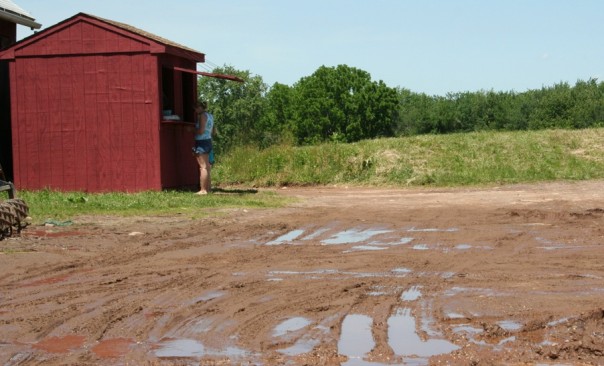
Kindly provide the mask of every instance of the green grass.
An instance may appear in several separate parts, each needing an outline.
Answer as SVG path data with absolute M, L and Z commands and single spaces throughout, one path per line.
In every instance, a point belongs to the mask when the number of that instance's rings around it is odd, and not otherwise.
M 264 208 L 279 207 L 287 203 L 288 199 L 269 191 L 243 190 L 217 190 L 217 193 L 203 196 L 198 196 L 190 192 L 171 191 L 130 193 L 106 193 L 90 194 L 79 192 L 60 192 L 48 190 L 40 191 L 18 191 L 18 196 L 26 201 L 30 210 L 30 215 L 35 223 L 41 223 L 48 220 L 59 221 L 65 221 L 80 215 L 119 215 L 123 216 L 144 215 L 168 215 L 181 214 L 191 218 L 202 217 L 214 212 L 218 209 L 241 208 Z
M 214 180 L 222 184 L 245 184 L 255 186 L 309 185 L 359 185 L 400 187 L 419 186 L 465 186 L 561 180 L 579 180 L 604 178 L 604 128 L 580 130 L 557 130 L 510 132 L 483 132 L 443 135 L 425 135 L 412 137 L 371 140 L 350 144 L 327 144 L 316 146 L 298 147 L 280 146 L 262 150 L 246 147 L 241 147 L 222 157 L 214 172 Z

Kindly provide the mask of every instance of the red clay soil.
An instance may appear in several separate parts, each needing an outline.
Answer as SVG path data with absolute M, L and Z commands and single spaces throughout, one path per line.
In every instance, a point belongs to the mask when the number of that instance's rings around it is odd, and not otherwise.
M 71 226 L 29 226 L 17 237 L 0 241 L 0 365 L 514 365 L 603 365 L 604 357 L 604 180 L 507 186 L 481 189 L 373 189 L 337 187 L 276 189 L 277 193 L 297 199 L 285 208 L 214 211 L 210 218 L 194 220 L 181 216 L 119 218 L 115 217 L 76 217 Z

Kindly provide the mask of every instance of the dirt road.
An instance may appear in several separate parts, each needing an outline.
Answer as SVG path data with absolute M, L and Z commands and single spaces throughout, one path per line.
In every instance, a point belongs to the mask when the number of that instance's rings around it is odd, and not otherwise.
M 19 238 L 0 241 L 0 364 L 5 365 L 508 365 L 604 365 L 604 181 L 583 182 L 517 185 L 483 189 L 398 190 L 345 188 L 279 189 L 277 193 L 299 198 L 287 208 L 222 211 L 209 218 L 192 221 L 183 216 L 122 218 L 108 217 L 76 217 L 71 226 L 29 226 Z

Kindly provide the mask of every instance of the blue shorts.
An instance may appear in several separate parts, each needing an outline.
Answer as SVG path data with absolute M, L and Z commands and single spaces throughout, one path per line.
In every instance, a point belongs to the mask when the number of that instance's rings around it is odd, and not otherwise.
M 193 153 L 198 155 L 205 154 L 209 154 L 212 150 L 212 140 L 210 139 L 205 139 L 203 140 L 195 140 L 195 146 L 193 149 Z

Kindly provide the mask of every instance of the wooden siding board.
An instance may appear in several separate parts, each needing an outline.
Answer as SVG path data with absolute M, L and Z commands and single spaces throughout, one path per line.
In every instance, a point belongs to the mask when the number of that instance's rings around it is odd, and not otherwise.
M 69 38 L 70 29 L 74 26 L 72 25 L 60 32 L 57 32 L 53 38 L 53 40 L 55 43 L 53 49 L 50 51 L 57 55 L 65 54 L 70 54 L 70 49 L 71 41 Z
M 74 24 L 68 28 L 67 32 L 68 34 L 68 49 L 67 53 L 72 55 L 77 54 L 81 54 L 83 49 L 82 40 L 82 29 L 81 22 Z
M 69 65 L 64 58 L 52 58 L 52 68 L 57 70 L 53 77 L 53 81 L 47 84 L 52 85 L 55 90 L 50 99 L 51 113 L 48 113 L 49 117 L 49 122 L 47 126 L 50 132 L 41 137 L 44 142 L 44 155 L 46 155 L 51 159 L 47 162 L 51 167 L 52 172 L 51 181 L 51 188 L 59 187 L 63 188 L 64 164 L 64 160 L 68 158 L 64 144 L 65 135 L 64 131 L 70 130 L 70 119 L 66 118 L 70 113 L 64 109 L 70 108 L 69 104 L 72 104 L 70 86 L 70 74 Z M 50 136 L 50 140 L 46 139 Z
M 98 116 L 99 112 L 98 101 L 98 92 L 99 88 L 98 83 L 97 67 L 100 56 L 92 56 L 87 59 L 87 66 L 84 71 L 86 79 L 84 97 L 85 134 L 86 142 L 86 172 L 85 176 L 86 182 L 86 190 L 95 192 L 99 189 L 98 166 L 98 162 L 99 156 L 98 151 L 99 147 L 98 130 Z
M 63 165 L 62 161 L 64 157 L 62 135 L 63 111 L 65 95 L 68 91 L 66 87 L 68 76 L 63 74 L 65 71 L 64 62 L 59 58 L 49 58 L 47 64 L 52 71 L 43 74 L 51 76 L 45 81 L 46 85 L 51 86 L 55 90 L 52 94 L 48 89 L 49 97 L 49 104 L 50 110 L 41 110 L 39 114 L 42 120 L 42 115 L 46 115 L 46 122 L 42 125 L 38 126 L 38 130 L 43 132 L 40 135 L 41 154 L 40 159 L 41 164 L 50 168 L 50 188 L 62 187 Z M 45 78 L 39 73 L 41 77 Z
M 85 72 L 87 63 L 91 57 L 78 57 L 73 59 L 72 65 L 73 81 L 73 87 L 74 109 L 72 113 L 74 133 L 73 140 L 73 167 L 67 167 L 66 173 L 66 177 L 69 176 L 73 181 L 73 190 L 84 190 L 86 186 L 87 167 L 86 163 L 87 159 L 86 130 L 86 126 L 85 111 L 87 107 L 86 99 L 85 95 L 87 87 L 87 81 Z
M 129 55 L 126 62 L 122 70 L 123 74 L 122 76 L 126 82 L 127 86 L 127 93 L 122 101 L 122 110 L 124 141 L 123 147 L 124 171 L 124 177 L 125 189 L 129 191 L 136 190 L 135 168 L 139 159 L 135 154 L 134 141 L 137 137 L 137 132 L 133 122 L 134 116 L 142 106 L 136 104 L 135 100 L 136 90 L 138 88 L 135 71 L 136 69 L 136 64 L 143 60 L 134 55 Z
M 42 156 L 40 160 L 44 171 L 48 169 L 50 176 L 50 188 L 57 189 L 63 190 L 63 164 L 62 160 L 64 157 L 63 146 L 62 141 L 64 133 L 61 131 L 52 130 L 44 136 L 43 141 L 45 141 L 42 148 Z
M 146 159 L 148 159 L 148 154 L 145 148 L 146 144 L 144 136 L 146 128 L 152 128 L 151 124 L 146 123 L 145 115 L 147 106 L 146 99 L 146 70 L 145 65 L 147 61 L 146 57 L 142 56 L 137 56 L 137 62 L 133 63 L 134 84 L 136 90 L 134 94 L 136 109 L 132 116 L 132 128 L 138 133 L 132 142 L 132 150 L 139 163 L 134 166 L 132 171 L 134 180 L 133 185 L 138 189 L 144 189 L 148 187 L 148 181 L 146 163 Z
M 21 162 L 26 166 L 33 162 L 33 169 L 24 169 L 24 186 L 21 188 L 38 188 L 40 184 L 40 174 L 49 170 L 43 165 L 44 161 L 40 158 L 44 158 L 41 149 L 45 147 L 41 145 L 39 125 L 42 121 L 37 116 L 36 109 L 39 107 L 36 100 L 35 89 L 36 82 L 41 82 L 36 75 L 37 66 L 35 60 L 30 60 L 22 64 L 18 71 L 19 98 L 19 102 L 18 106 L 19 110 L 19 123 L 24 133 L 26 143 L 20 145 Z
M 27 86 L 24 85 L 25 94 L 22 98 L 21 103 L 25 104 L 23 112 L 23 123 L 27 130 L 26 154 L 27 158 L 26 166 L 31 166 L 28 176 L 29 186 L 34 189 L 39 189 L 50 185 L 52 169 L 50 165 L 51 159 L 51 147 L 50 142 L 52 138 L 51 119 L 53 114 L 49 113 L 44 113 L 43 107 L 47 104 L 42 105 L 37 103 L 35 91 L 39 90 L 41 94 L 46 94 L 45 84 L 48 84 L 47 75 L 42 73 L 36 74 L 36 67 L 34 66 L 27 71 Z M 32 60 L 31 64 L 35 64 L 37 60 Z M 39 88 L 34 87 L 39 82 Z M 33 88 L 30 92 L 29 87 Z
M 98 144 L 97 151 L 98 155 L 97 174 L 97 186 L 99 191 L 108 191 L 113 179 L 111 172 L 111 123 L 110 125 L 111 116 L 109 108 L 110 106 L 110 98 L 108 77 L 110 67 L 107 56 L 102 56 L 97 59 L 97 88 L 98 127 L 96 132 L 98 137 Z
M 82 54 L 90 54 L 95 53 L 96 49 L 95 50 L 96 44 L 96 39 L 95 26 L 87 22 L 81 22 L 82 44 Z
M 148 168 L 147 181 L 148 189 L 162 190 L 161 175 L 160 146 L 160 138 L 159 133 L 160 129 L 159 90 L 159 67 L 156 58 L 147 57 L 145 64 L 146 87 L 147 95 L 146 99 L 145 118 L 144 122 L 147 126 L 146 131 L 145 141 L 147 145 L 147 170 Z
M 116 189 L 123 190 L 123 163 L 122 152 L 120 147 L 122 139 L 122 130 L 121 109 L 120 100 L 121 88 L 120 71 L 118 66 L 120 57 L 115 55 L 111 63 L 113 67 L 107 72 L 110 96 L 108 125 L 110 126 L 110 143 L 111 147 L 110 152 L 112 163 L 110 169 L 112 175 L 113 185 Z
M 35 143 L 29 147 L 31 155 L 39 165 L 38 169 L 32 171 L 31 175 L 35 180 L 34 187 L 38 189 L 44 188 L 50 186 L 49 181 L 50 174 L 53 169 L 52 164 L 50 133 L 52 130 L 52 120 L 59 112 L 54 99 L 57 97 L 57 90 L 56 85 L 52 82 L 58 78 L 50 79 L 50 75 L 57 72 L 56 59 L 50 64 L 39 59 L 30 59 L 31 69 L 28 71 L 29 83 L 33 88 L 35 92 L 27 92 L 27 98 L 32 98 L 26 102 L 34 108 L 26 114 L 26 123 L 33 132 L 33 136 L 35 136 Z
M 137 136 L 137 132 L 134 127 L 133 121 L 133 117 L 139 107 L 135 105 L 134 100 L 135 81 L 133 69 L 138 61 L 136 56 L 128 55 L 121 58 L 119 63 L 120 77 L 122 83 L 121 110 L 122 128 L 121 141 L 123 186 L 125 191 L 132 191 L 136 190 L 136 181 L 134 178 L 134 171 L 138 160 L 135 153 L 134 146 L 134 141 Z
M 114 32 L 110 31 L 104 31 L 104 44 L 105 44 L 104 49 L 108 50 L 112 48 L 114 53 L 116 51 L 123 52 L 123 50 L 120 46 L 120 40 L 121 36 Z M 100 29 L 96 31 L 99 32 L 104 30 Z
M 127 53 L 132 51 L 132 41 L 126 37 L 120 36 L 116 34 L 116 41 L 117 47 L 121 52 L 125 52 Z
M 27 91 L 24 89 L 28 81 L 25 77 L 27 74 L 27 64 L 19 64 L 15 63 L 14 73 L 11 77 L 15 80 L 14 87 L 11 91 L 11 96 L 13 99 L 11 102 L 14 106 L 11 117 L 11 126 L 13 134 L 13 149 L 14 159 L 13 163 L 15 168 L 14 173 L 16 186 L 27 189 L 31 186 L 31 179 L 29 175 L 30 169 L 24 168 L 26 163 L 38 165 L 37 160 L 31 160 L 27 150 L 28 146 L 34 145 L 34 137 L 26 123 L 25 111 L 27 99 L 26 100 Z M 15 137 L 20 138 L 15 141 Z
M 64 100 L 64 104 L 69 107 L 63 108 L 63 128 L 65 133 L 63 137 L 63 148 L 65 156 L 63 162 L 63 176 L 65 189 L 72 191 L 78 189 L 77 176 L 85 173 L 85 166 L 81 164 L 83 152 L 79 150 L 79 146 L 82 140 L 81 136 L 83 131 L 82 120 L 83 98 L 84 87 L 83 82 L 83 65 L 82 56 L 72 57 L 66 65 L 70 68 L 67 72 L 70 89 L 70 91 L 64 98 L 68 96 L 70 100 Z M 83 167 L 83 171 L 77 170 Z

